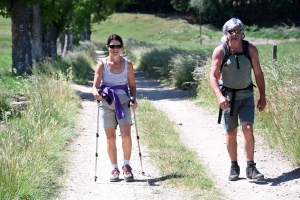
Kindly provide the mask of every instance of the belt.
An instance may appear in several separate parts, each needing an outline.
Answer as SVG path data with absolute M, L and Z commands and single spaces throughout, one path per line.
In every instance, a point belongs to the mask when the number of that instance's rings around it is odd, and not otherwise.
M 224 95 L 226 91 L 228 92 L 232 92 L 232 96 L 230 104 L 230 116 L 234 115 L 233 114 L 234 108 L 234 104 L 236 96 L 236 92 L 243 90 L 248 90 L 253 91 L 253 87 L 256 87 L 252 82 L 248 87 L 240 89 L 237 89 L 229 88 L 225 86 L 221 86 L 221 91 L 223 95 Z M 223 109 L 219 108 L 218 124 L 222 123 L 221 122 L 222 114 L 222 110 Z

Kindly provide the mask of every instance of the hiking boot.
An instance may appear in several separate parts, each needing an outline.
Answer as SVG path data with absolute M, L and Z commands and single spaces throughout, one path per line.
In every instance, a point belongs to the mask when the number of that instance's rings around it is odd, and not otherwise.
M 110 178 L 110 182 L 115 182 L 119 181 L 119 177 L 120 171 L 116 168 L 112 170 Z
M 134 180 L 134 177 L 132 173 L 132 168 L 128 165 L 126 165 L 122 167 L 123 171 L 124 179 L 126 182 L 129 182 Z
M 246 175 L 248 179 L 261 180 L 265 179 L 264 178 L 264 175 L 259 172 L 256 168 L 256 163 L 249 165 L 247 165 L 246 171 Z
M 228 176 L 229 180 L 230 181 L 237 181 L 239 179 L 240 171 L 240 167 L 237 165 L 232 164 L 231 166 L 230 173 L 229 178 Z

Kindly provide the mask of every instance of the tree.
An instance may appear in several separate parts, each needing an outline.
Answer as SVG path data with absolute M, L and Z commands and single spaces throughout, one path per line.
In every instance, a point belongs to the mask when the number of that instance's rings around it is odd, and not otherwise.
M 29 30 L 29 8 L 26 0 L 20 1 L 16 0 L 7 1 L 7 7 L 11 13 L 12 25 L 12 72 L 16 74 L 21 74 L 25 73 L 27 74 L 31 74 L 32 62 L 31 48 Z

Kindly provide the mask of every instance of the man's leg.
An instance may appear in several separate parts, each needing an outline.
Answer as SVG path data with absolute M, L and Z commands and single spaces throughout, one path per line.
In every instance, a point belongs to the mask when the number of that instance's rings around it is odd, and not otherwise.
M 253 123 L 251 122 L 243 122 L 242 124 L 242 128 L 244 135 L 244 148 L 245 148 L 247 164 L 246 173 L 247 178 L 251 179 L 260 180 L 264 179 L 264 175 L 259 172 L 256 167 L 256 163 L 254 163 L 254 148 L 255 142 L 253 132 Z
M 236 141 L 237 135 L 237 128 L 234 129 L 226 133 L 226 142 L 227 148 L 231 162 L 230 174 L 229 175 L 228 179 L 231 181 L 235 181 L 239 179 L 240 169 L 240 168 L 237 161 L 237 139 Z
M 227 148 L 229 155 L 231 161 L 237 161 L 237 139 L 236 141 L 237 135 L 237 128 L 234 129 L 226 133 L 226 142 Z
M 246 154 L 246 160 L 249 161 L 254 161 L 254 146 L 255 140 L 254 142 L 253 127 L 253 123 L 251 122 L 243 122 L 242 125 L 242 129 L 244 136 L 244 147 Z

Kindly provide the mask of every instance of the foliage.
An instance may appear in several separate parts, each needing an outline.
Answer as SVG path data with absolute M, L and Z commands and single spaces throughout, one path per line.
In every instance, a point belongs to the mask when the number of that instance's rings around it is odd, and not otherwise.
M 79 46 L 74 48 L 74 51 L 67 54 L 64 59 L 59 58 L 49 59 L 37 64 L 34 68 L 34 73 L 42 76 L 46 75 L 47 76 L 53 76 L 60 77 L 61 73 L 69 79 L 73 81 L 78 84 L 86 84 L 89 76 L 92 71 L 95 64 L 96 56 L 95 51 L 95 47 L 92 43 L 88 42 L 83 42 Z
M 73 129 L 74 125 L 72 119 L 78 108 L 78 99 L 73 92 L 69 85 L 62 76 L 60 80 L 54 79 L 42 79 L 32 76 L 24 86 L 24 92 L 27 97 L 31 97 L 26 112 L 22 113 L 22 117 L 7 121 L 5 130 L 0 132 L 0 158 L 0 177 L 1 181 L 0 188 L 0 196 L 4 199 L 48 199 L 54 195 L 53 191 L 59 186 L 57 175 L 62 173 L 65 160 L 65 154 L 61 154 L 65 151 L 65 143 L 72 137 L 74 133 Z
M 7 101 L 12 99 L 20 90 L 20 94 L 28 100 L 25 110 L 16 117 L 8 118 L 7 115 L 3 115 L 5 128 L 0 130 L 0 195 L 2 199 L 51 199 L 55 198 L 61 185 L 60 177 L 66 167 L 66 143 L 74 137 L 76 132 L 74 129 L 75 116 L 79 108 L 79 98 L 75 93 L 71 86 L 72 80 L 78 81 L 85 84 L 94 65 L 92 62 L 96 57 L 90 58 L 87 53 L 94 53 L 94 46 L 89 43 L 85 43 L 80 47 L 75 48 L 74 54 L 66 56 L 70 60 L 58 58 L 45 60 L 45 61 L 34 66 L 33 75 L 29 77 L 11 77 L 11 73 L 1 74 L 4 80 L 14 80 L 11 85 L 6 81 L 0 97 L 5 96 Z

